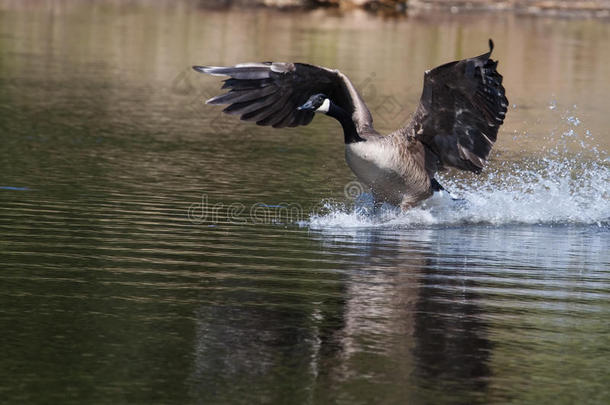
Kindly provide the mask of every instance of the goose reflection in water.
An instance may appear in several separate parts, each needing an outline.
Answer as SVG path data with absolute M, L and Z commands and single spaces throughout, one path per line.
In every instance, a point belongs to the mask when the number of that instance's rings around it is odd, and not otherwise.
M 490 373 L 489 360 L 491 345 L 472 282 L 465 282 L 462 276 L 470 270 L 467 262 L 447 267 L 442 258 L 456 256 L 454 244 L 443 242 L 443 234 L 433 230 L 423 230 L 405 237 L 399 232 L 367 230 L 350 235 L 315 234 L 326 254 L 352 256 L 351 264 L 323 272 L 323 280 L 312 285 L 311 280 L 293 280 L 294 286 L 303 285 L 303 293 L 266 293 L 258 289 L 245 288 L 247 280 L 235 280 L 230 291 L 221 291 L 205 298 L 215 304 L 202 306 L 198 313 L 196 358 L 190 384 L 194 397 L 218 400 L 236 398 L 238 394 L 263 398 L 271 402 L 337 401 L 333 393 L 361 392 L 362 396 L 349 399 L 358 402 L 379 400 L 382 392 L 378 389 L 367 391 L 377 381 L 386 381 L 388 398 L 428 400 L 459 391 L 465 399 L 470 393 L 485 390 Z M 340 390 L 355 383 L 359 389 Z M 441 388 L 435 382 L 441 379 L 445 382 Z M 264 288 L 274 288 L 271 280 Z M 319 278 L 321 272 L 311 269 Z

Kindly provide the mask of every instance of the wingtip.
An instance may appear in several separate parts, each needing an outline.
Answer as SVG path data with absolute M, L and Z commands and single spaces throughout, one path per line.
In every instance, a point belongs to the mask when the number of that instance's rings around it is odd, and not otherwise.
M 208 99 L 205 102 L 205 104 L 214 105 L 224 104 L 221 100 L 219 103 L 219 99 L 221 99 L 221 97 L 226 96 L 226 94 L 222 94 Z
M 489 53 L 491 54 L 493 51 L 494 47 L 494 43 L 492 39 L 490 37 L 489 39 L 489 49 L 490 47 Z
M 191 67 L 196 71 L 200 73 L 203 73 L 215 76 L 224 76 L 228 75 L 223 71 L 227 68 L 223 67 L 211 66 L 201 66 L 195 65 Z

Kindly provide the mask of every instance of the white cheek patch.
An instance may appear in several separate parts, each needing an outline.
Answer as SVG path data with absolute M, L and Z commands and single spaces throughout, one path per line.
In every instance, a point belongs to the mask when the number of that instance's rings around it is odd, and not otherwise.
M 327 97 L 323 102 L 321 106 L 316 109 L 315 112 L 317 112 L 328 113 L 330 105 L 330 101 Z

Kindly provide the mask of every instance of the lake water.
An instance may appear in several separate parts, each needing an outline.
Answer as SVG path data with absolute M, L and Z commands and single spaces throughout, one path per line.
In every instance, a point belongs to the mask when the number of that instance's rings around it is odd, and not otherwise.
M 190 3 L 140 2 L 4 1 L 0 5 L 0 403 L 203 403 L 342 403 L 347 404 L 610 403 L 610 179 L 608 95 L 610 91 L 610 22 L 602 20 L 548 19 L 503 14 L 421 15 L 390 19 L 354 12 L 342 16 L 334 12 L 212 11 L 190 7 Z M 387 208 L 374 215 L 367 214 L 367 199 L 344 162 L 342 136 L 337 123 L 323 116 L 301 129 L 274 130 L 241 123 L 202 101 L 218 93 L 219 79 L 194 73 L 189 66 L 270 60 L 301 61 L 342 69 L 362 91 L 381 132 L 403 125 L 417 104 L 424 71 L 441 63 L 483 53 L 491 36 L 511 106 L 489 164 L 480 176 L 447 171 L 439 181 L 467 203 L 455 205 L 445 196 L 404 214 Z

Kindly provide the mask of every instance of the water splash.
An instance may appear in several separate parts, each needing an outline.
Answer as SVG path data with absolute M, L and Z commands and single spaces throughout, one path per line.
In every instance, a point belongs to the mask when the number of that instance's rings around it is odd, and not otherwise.
M 351 206 L 335 203 L 326 203 L 323 213 L 311 214 L 308 226 L 315 228 L 341 227 L 416 226 L 478 224 L 502 225 L 507 224 L 572 224 L 595 225 L 606 227 L 610 225 L 610 160 L 607 153 L 598 150 L 589 131 L 577 132 L 582 122 L 574 115 L 563 115 L 562 122 L 567 128 L 558 136 L 552 133 L 545 140 L 552 140 L 552 146 L 523 158 L 495 162 L 480 176 L 457 179 L 450 175 L 440 181 L 455 196 L 465 200 L 458 204 L 446 193 L 439 193 L 419 206 L 404 213 L 394 207 L 385 206 L 374 213 L 371 194 L 364 194 Z

